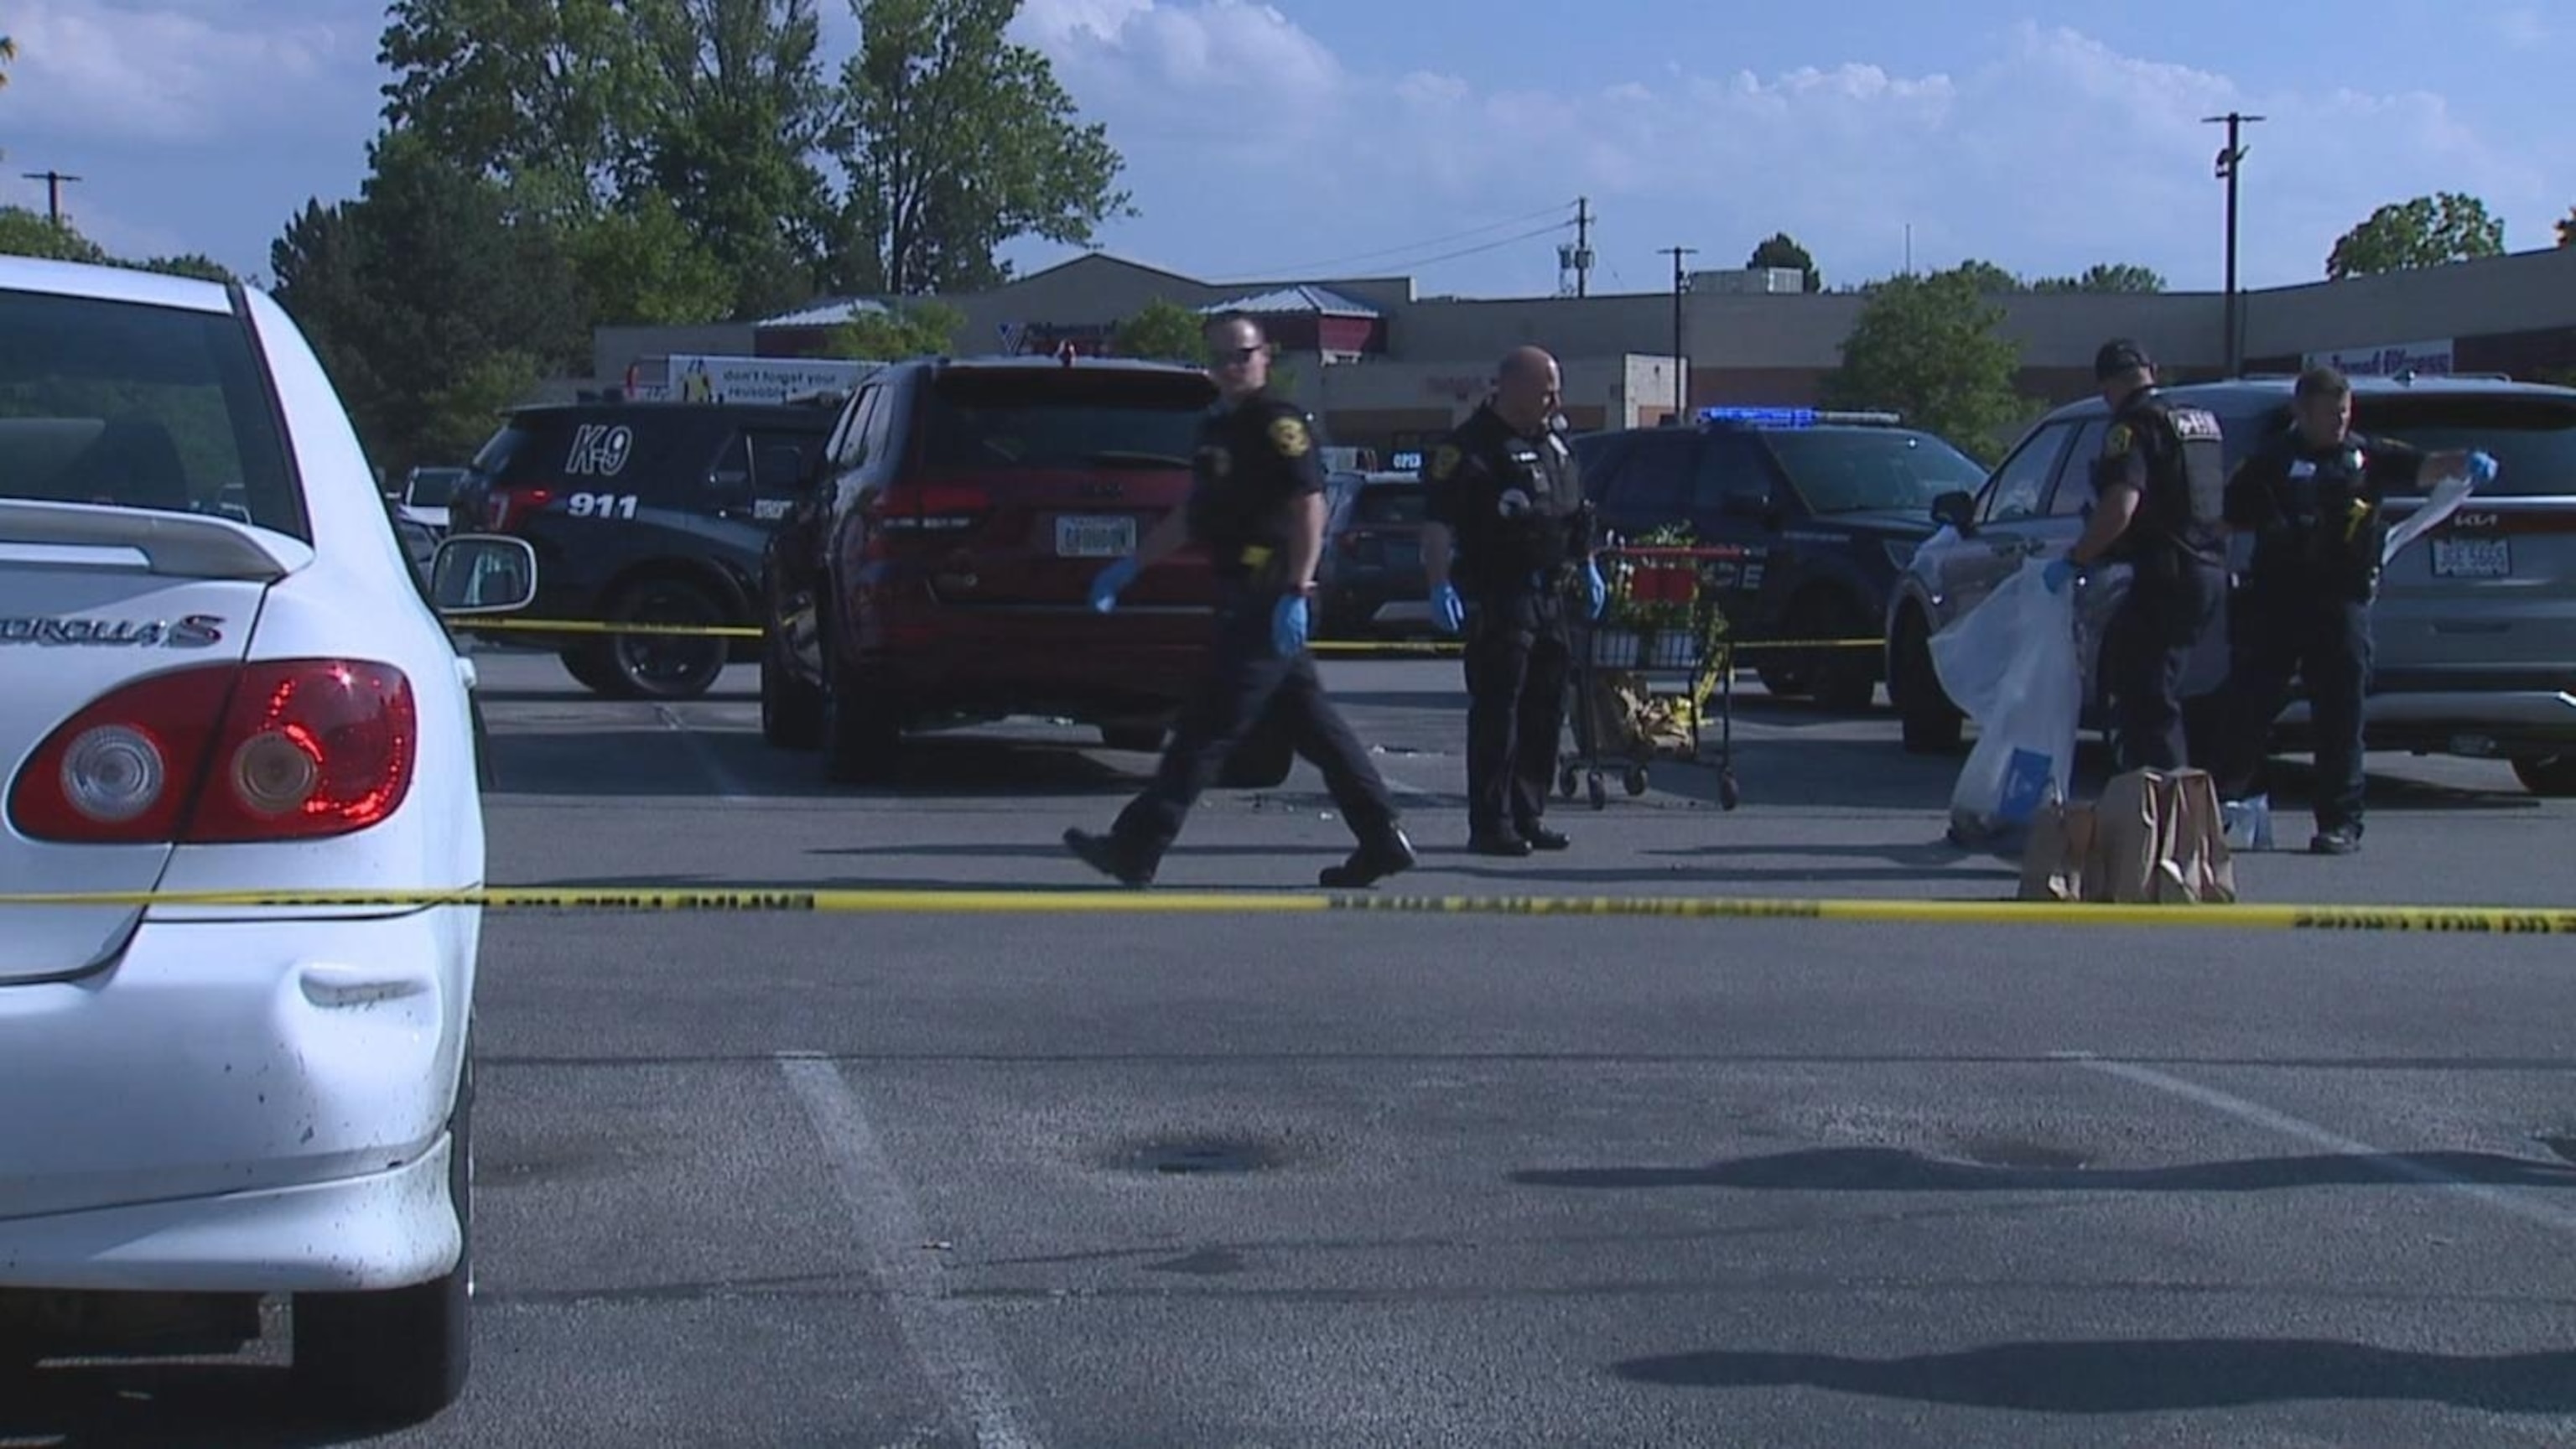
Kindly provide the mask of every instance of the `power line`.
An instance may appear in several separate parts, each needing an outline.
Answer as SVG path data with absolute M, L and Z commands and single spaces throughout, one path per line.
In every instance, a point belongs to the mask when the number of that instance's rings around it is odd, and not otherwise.
M 1409 260 L 1404 264 L 1409 268 L 1418 268 L 1492 251 L 1538 238 L 1565 232 L 1575 224 L 1570 219 L 1481 245 L 1462 249 L 1435 256 Z
M 1457 232 L 1425 238 L 1397 246 L 1321 260 L 1253 269 L 1236 269 L 1236 276 L 1257 279 L 1312 272 L 1333 267 L 1412 253 L 1424 248 L 1484 235 L 1505 227 L 1520 225 L 1545 217 L 1558 217 L 1559 221 L 1535 234 L 1543 234 L 1573 224 L 1568 214 L 1575 208 L 1576 203 L 1560 203 L 1550 207 Z M 1527 234 L 1493 243 L 1499 245 L 1530 239 Z

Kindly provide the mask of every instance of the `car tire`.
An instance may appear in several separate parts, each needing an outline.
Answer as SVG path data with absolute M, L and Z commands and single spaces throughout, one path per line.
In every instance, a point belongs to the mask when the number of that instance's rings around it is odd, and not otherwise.
M 825 777 L 834 784 L 876 784 L 890 782 L 895 776 L 902 745 L 902 717 L 880 689 L 871 688 L 864 680 L 854 679 L 828 633 L 823 640 L 825 683 L 822 700 L 821 740 Z
M 2517 778 L 2531 794 L 2545 798 L 2576 798 L 2576 755 L 2559 755 L 2539 758 L 2516 758 L 2511 763 Z
M 1899 716 L 1904 750 L 1910 753 L 1936 755 L 1956 752 L 1963 738 L 1965 719 L 1943 690 L 1928 647 L 1929 627 L 1919 612 L 1909 607 L 1900 615 L 1895 652 L 1898 677 L 1890 682 Z
M 563 650 L 559 655 L 560 662 L 577 684 L 604 698 L 625 699 L 634 697 L 617 671 L 610 652 L 610 641 L 605 638 Z
M 816 749 L 824 742 L 824 691 L 795 674 L 783 658 L 777 635 L 771 630 L 764 639 L 759 666 L 761 728 L 765 742 L 774 747 L 800 751 Z
M 607 656 L 619 685 L 630 698 L 681 700 L 701 697 L 713 687 L 729 661 L 730 650 L 726 639 L 635 635 L 620 635 L 609 638 Z M 659 576 L 645 578 L 621 590 L 608 610 L 611 622 L 721 627 L 736 623 L 725 607 L 705 586 L 681 577 Z
M 291 1304 L 291 1373 L 298 1398 L 336 1418 L 372 1426 L 399 1427 L 429 1421 L 462 1396 L 470 1372 L 472 1352 L 471 1311 L 473 1272 L 472 1048 L 469 1043 L 450 1125 L 449 1189 L 464 1242 L 456 1265 L 442 1278 L 384 1292 L 297 1294 Z

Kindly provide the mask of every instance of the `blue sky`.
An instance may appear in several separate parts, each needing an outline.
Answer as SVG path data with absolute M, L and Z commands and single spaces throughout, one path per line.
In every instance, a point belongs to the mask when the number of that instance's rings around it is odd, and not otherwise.
M 1670 273 L 1659 247 L 1696 246 L 1695 267 L 1739 266 L 1759 238 L 1785 228 L 1806 242 L 1832 282 L 1886 275 L 1903 264 L 1908 224 L 1918 267 L 1979 255 L 2028 274 L 2075 271 L 2094 261 L 2143 261 L 2185 288 L 2220 281 L 2223 191 L 2210 172 L 2220 135 L 2199 117 L 2233 108 L 2263 113 L 2245 175 L 2243 276 L 2250 286 L 2317 280 L 2335 236 L 2380 203 L 2442 188 L 2478 193 L 2506 220 L 2509 248 L 2545 247 L 2576 196 L 2576 132 L 2563 113 L 2564 78 L 2576 57 L 2576 10 L 2542 0 L 2355 0 L 2260 9 L 2204 0 L 2039 9 L 2027 0 L 1824 0 L 1810 7 L 1648 0 L 1585 7 L 1551 0 L 1028 0 L 1018 27 L 1126 154 L 1138 212 L 1099 238 L 1109 251 L 1207 278 L 1414 274 L 1423 294 L 1512 295 L 1554 289 L 1556 234 L 1529 237 L 1588 195 L 1597 217 L 1595 291 L 1659 289 Z M 81 227 L 121 253 L 204 251 L 237 268 L 264 274 L 269 241 L 304 200 L 353 194 L 376 123 L 380 10 L 356 0 L 16 0 L 0 16 L 22 54 L 0 102 L 0 198 L 42 206 L 42 186 L 18 173 L 52 168 L 85 176 L 66 203 Z M 837 55 L 856 35 L 843 0 L 824 0 L 827 37 Z M 1064 253 L 1024 245 L 1011 253 L 1025 267 Z

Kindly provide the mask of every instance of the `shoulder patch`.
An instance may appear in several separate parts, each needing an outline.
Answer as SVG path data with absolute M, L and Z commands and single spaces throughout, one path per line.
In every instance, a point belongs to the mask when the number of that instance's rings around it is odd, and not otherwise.
M 2125 457 L 2135 444 L 2134 432 L 2129 424 L 2122 422 L 2113 424 L 2105 435 L 2103 446 L 2103 456 L 2107 458 Z
M 1432 481 L 1445 481 L 1456 469 L 1462 459 L 1461 451 L 1455 445 L 1442 444 L 1434 452 L 1429 462 L 1428 475 Z
M 1268 439 L 1282 456 L 1293 459 L 1302 457 L 1311 449 L 1311 438 L 1302 418 L 1284 415 L 1270 422 L 1267 432 Z

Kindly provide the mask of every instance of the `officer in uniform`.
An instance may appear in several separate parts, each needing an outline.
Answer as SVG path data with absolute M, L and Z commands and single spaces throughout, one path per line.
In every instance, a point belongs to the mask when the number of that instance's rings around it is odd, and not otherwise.
M 1121 812 L 1107 835 L 1068 829 L 1065 845 L 1084 862 L 1130 886 L 1148 885 L 1191 808 L 1245 738 L 1261 727 L 1284 729 L 1297 752 L 1316 765 L 1359 846 L 1343 864 L 1324 869 L 1320 882 L 1329 889 L 1361 889 L 1417 863 L 1380 775 L 1325 693 L 1306 645 L 1324 526 L 1323 479 L 1308 416 L 1293 404 L 1267 394 L 1269 350 L 1259 323 L 1238 313 L 1212 318 L 1203 328 L 1221 401 L 1202 422 L 1194 459 L 1195 485 L 1186 507 L 1170 514 L 1129 557 L 1108 565 L 1093 585 L 1092 606 L 1106 614 L 1141 570 L 1192 541 L 1207 547 L 1219 579 L 1219 597 L 1210 671 L 1202 691 L 1180 717 L 1153 782 Z
M 2106 627 L 2098 667 L 2110 692 L 2121 769 L 2179 770 L 2188 763 L 2181 694 L 2187 668 L 2217 620 L 2226 587 L 2225 440 L 2216 416 L 2160 394 L 2152 361 L 2135 342 L 2115 339 L 2098 350 L 2094 371 L 2113 416 L 2092 472 L 2096 501 L 2085 531 L 2064 557 L 2048 565 L 2046 580 L 2054 590 L 2097 562 L 2124 563 L 2132 569 L 2130 587 Z
M 2360 848 L 2364 793 L 2364 705 L 2371 673 L 2370 609 L 2378 589 L 2386 531 L 2380 508 L 2390 491 L 2428 492 L 2443 479 L 2462 477 L 2481 487 L 2495 476 L 2492 457 L 2460 451 L 2428 455 L 2408 445 L 2351 432 L 2351 383 L 2331 366 L 2303 372 L 2293 390 L 2294 425 L 2246 460 L 2227 487 L 2227 521 L 2255 535 L 2253 558 L 2236 609 L 2238 622 L 2219 778 L 2222 795 L 2233 801 L 2251 796 L 2268 750 L 2271 725 L 2287 701 L 2293 675 L 2304 681 L 2315 730 L 2317 855 L 2345 855 Z
M 1594 618 L 1606 604 L 1606 586 L 1591 556 L 1591 516 L 1575 460 L 1558 433 L 1561 378 L 1556 360 L 1542 348 L 1524 346 L 1501 361 L 1495 394 L 1434 448 L 1422 465 L 1427 497 L 1422 545 L 1434 619 L 1445 632 L 1465 634 L 1465 680 L 1470 694 L 1467 753 L 1470 849 L 1484 855 L 1515 857 L 1567 848 L 1567 837 L 1542 825 L 1550 782 L 1556 772 L 1571 651 L 1564 595 L 1579 570 Z

